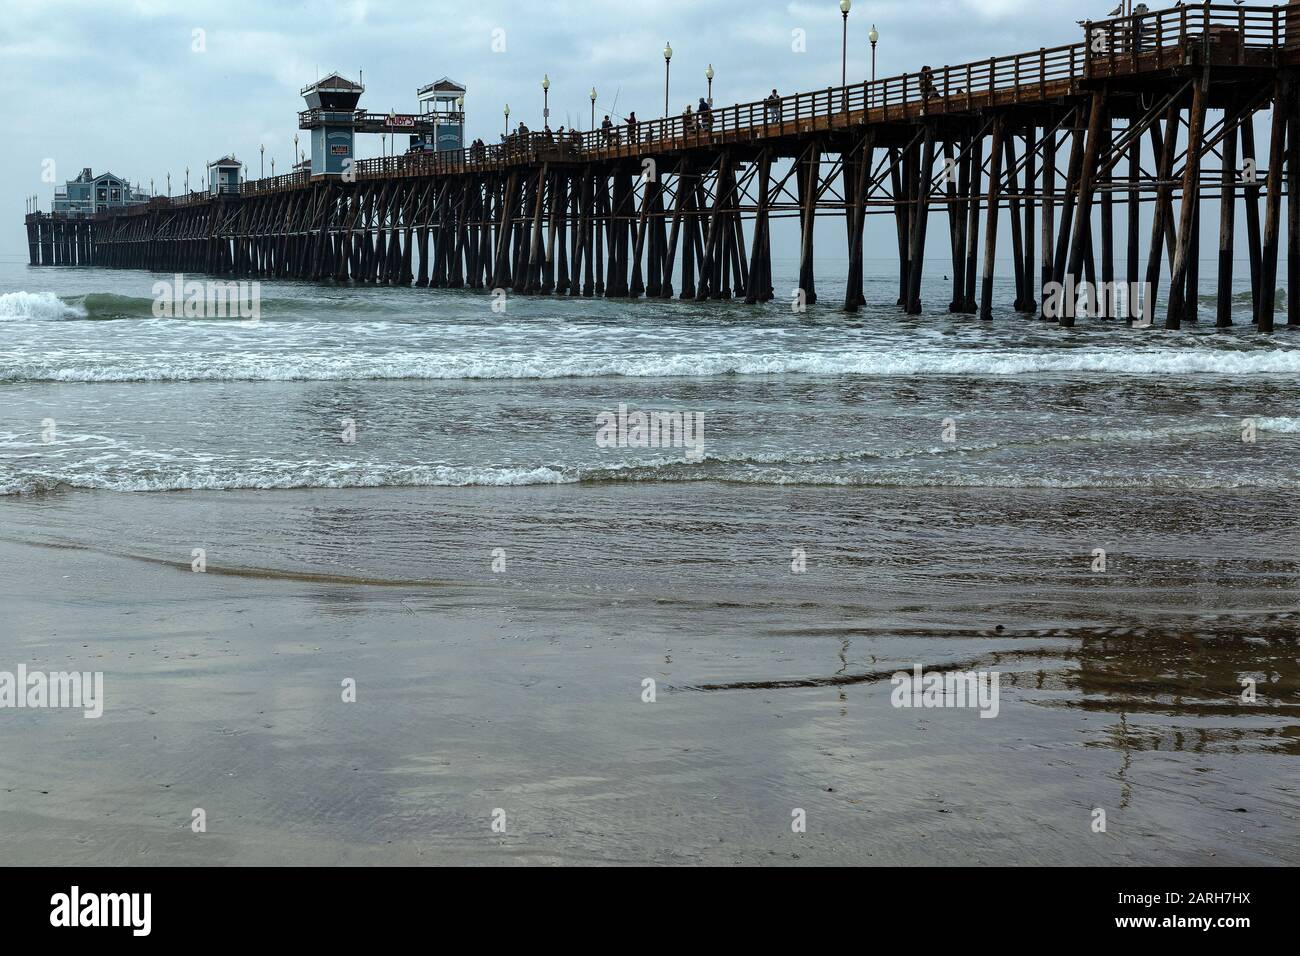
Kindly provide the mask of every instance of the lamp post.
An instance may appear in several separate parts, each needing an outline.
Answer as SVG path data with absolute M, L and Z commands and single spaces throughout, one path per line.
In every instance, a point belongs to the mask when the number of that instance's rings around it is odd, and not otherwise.
M 841 87 L 846 86 L 846 62 L 847 40 L 847 20 L 851 7 L 851 0 L 840 0 L 839 6 L 842 14 L 842 58 Z
M 293 170 L 296 171 L 297 165 L 300 161 L 299 150 L 299 135 L 295 133 L 294 137 Z
M 590 90 L 589 95 L 591 106 L 591 123 L 590 128 L 593 132 L 595 128 L 594 119 L 594 112 L 597 96 L 597 92 L 594 86 Z
M 265 149 L 264 144 L 259 144 L 260 162 L 260 178 L 264 178 L 265 168 L 265 164 L 264 153 Z
M 505 128 L 505 132 L 508 136 L 509 132 L 509 121 L 510 109 L 507 102 L 504 108 Z
M 542 86 L 544 94 L 544 102 L 543 125 L 544 129 L 549 127 L 549 76 L 545 73 L 542 82 Z
M 167 193 L 169 199 L 171 197 L 170 184 L 170 172 L 166 176 L 167 184 Z
M 874 23 L 868 35 L 871 47 L 871 81 L 875 82 L 876 66 L 876 46 L 879 35 Z
M 670 64 L 673 52 L 670 43 L 666 42 L 663 52 L 665 63 L 665 100 L 664 115 L 666 119 L 669 114 L 669 90 Z
M 275 161 L 274 156 L 271 161 L 272 177 L 273 179 L 275 176 Z
M 189 191 L 188 180 L 190 170 L 188 166 L 185 169 L 185 191 L 188 196 Z
M 713 104 L 712 89 L 712 82 L 715 75 L 711 62 L 706 69 L 705 74 L 708 85 L 707 103 L 711 108 Z

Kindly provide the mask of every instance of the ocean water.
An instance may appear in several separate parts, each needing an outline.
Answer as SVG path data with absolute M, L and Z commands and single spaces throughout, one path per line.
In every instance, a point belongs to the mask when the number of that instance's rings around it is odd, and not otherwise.
M 944 283 L 932 278 L 921 317 L 900 316 L 887 273 L 868 280 L 868 306 L 852 317 L 841 312 L 834 287 L 802 315 L 780 300 L 768 305 L 511 297 L 499 313 L 485 294 L 439 290 L 262 283 L 260 322 L 152 317 L 152 284 L 167 276 L 89 269 L 35 269 L 6 263 L 0 276 L 0 496 L 66 489 L 133 491 L 704 481 L 807 485 L 1148 489 L 1300 488 L 1295 461 L 1300 442 L 1300 338 L 1283 329 L 1271 337 L 1256 335 L 1243 311 L 1226 332 L 1205 321 L 1175 333 L 1084 319 L 1072 332 L 1004 310 L 992 323 L 947 314 Z M 680 449 L 597 446 L 597 415 L 628 409 L 702 414 L 701 454 L 690 458 Z M 355 422 L 356 441 L 343 442 L 344 418 Z M 1241 440 L 1246 418 L 1254 422 L 1255 442 Z
M 260 322 L 153 317 L 151 273 L 0 265 L 0 537 L 37 563 L 0 574 L 17 614 L 13 638 L 42 653 L 105 655 L 132 706 L 111 737 L 136 760 L 116 779 L 126 804 L 173 811 L 133 782 L 173 763 L 202 779 L 190 807 L 229 781 L 183 757 L 233 726 L 248 787 L 228 857 L 278 839 L 254 824 L 296 819 L 309 846 L 460 839 L 411 808 L 429 802 L 427 767 L 456 766 L 432 786 L 468 819 L 527 768 L 537 832 L 523 852 L 554 852 L 557 859 L 718 860 L 720 832 L 738 852 L 768 853 L 767 819 L 788 836 L 789 805 L 818 805 L 836 826 L 815 860 L 933 862 L 932 836 L 971 862 L 1294 862 L 1294 763 L 1300 740 L 1300 334 L 1255 334 L 1243 284 L 1232 329 L 1214 330 L 1209 296 L 1200 322 L 1173 333 L 1084 318 L 1070 331 L 1013 313 L 1005 281 L 993 322 L 949 314 L 941 273 L 926 280 L 923 315 L 902 316 L 887 261 L 866 282 L 867 307 L 846 316 L 831 278 L 803 315 L 787 305 L 509 297 L 501 313 L 482 292 L 262 282 Z M 889 673 L 914 666 L 999 669 L 1004 697 L 999 720 L 913 720 L 889 706 Z M 615 446 L 597 440 L 602 416 L 620 409 L 696 416 L 698 448 Z M 308 722 L 276 688 L 328 686 L 359 670 L 386 702 L 360 731 L 321 708 Z M 350 809 L 322 808 L 316 795 L 339 790 L 338 768 L 321 749 L 338 734 L 374 774 L 342 788 Z M 8 770 L 34 793 L 50 786 L 25 760 L 60 743 L 52 726 L 17 743 Z M 646 673 L 661 680 L 662 722 L 647 726 L 635 700 Z M 1088 842 L 1089 812 L 1111 806 L 1124 842 Z M 89 738 L 78 765 L 107 772 Z M 778 261 L 778 291 L 793 286 L 794 263 Z M 1259 704 L 1241 703 L 1242 677 L 1258 682 Z M 208 575 L 191 574 L 194 550 L 204 550 Z M 934 800 L 966 809 L 936 821 Z M 597 824 L 579 807 L 612 806 Z M 145 818 L 118 843 L 152 832 Z
M 746 557 L 843 536 L 842 508 L 900 512 L 893 537 L 916 544 L 915 525 L 938 538 L 936 578 L 966 543 L 960 537 L 958 493 L 1028 511 L 1016 539 L 1086 537 L 1089 529 L 1060 505 L 1071 498 L 1099 502 L 1094 538 L 1126 513 L 1130 537 L 1160 527 L 1179 509 L 1258 508 L 1266 497 L 1288 504 L 1268 509 L 1281 529 L 1292 523 L 1300 482 L 1300 337 L 1286 328 L 1262 337 L 1249 325 L 1249 293 L 1238 289 L 1236 325 L 1221 331 L 1206 320 L 1174 332 L 1082 318 L 1072 331 L 1001 309 L 992 323 L 947 313 L 946 284 L 932 276 L 920 317 L 901 316 L 888 263 L 880 263 L 859 314 L 841 312 L 842 287 L 824 286 L 821 300 L 798 315 L 786 304 L 509 297 L 502 312 L 481 292 L 262 282 L 259 321 L 153 317 L 153 284 L 169 277 L 142 272 L 5 266 L 0 294 L 0 497 L 13 521 L 45 520 L 44 502 L 75 500 L 105 515 L 124 508 L 148 516 L 181 506 L 164 493 L 242 493 L 237 515 L 278 512 L 292 488 L 323 504 L 339 489 L 405 491 L 402 507 L 368 516 L 368 533 L 394 543 L 366 561 L 341 559 L 338 529 L 325 528 L 302 554 L 285 556 L 259 520 L 229 520 L 225 532 L 269 568 L 344 564 L 335 570 L 418 580 L 426 546 L 399 544 L 430 488 L 462 489 L 438 496 L 447 519 L 481 510 L 485 489 L 502 489 L 494 509 L 521 513 L 528 532 L 561 535 L 592 529 L 594 551 L 563 547 L 562 580 L 630 573 L 641 559 L 682 586 L 703 586 L 745 568 L 703 563 L 684 576 L 654 553 L 688 551 L 709 540 L 708 519 L 732 519 L 749 499 L 822 504 L 786 528 L 787 506 L 764 506 L 733 544 Z M 694 430 L 664 433 L 670 447 L 599 439 L 600 424 L 621 412 L 678 414 Z M 652 534 L 629 533 L 644 516 L 620 511 L 653 487 Z M 571 501 L 591 514 L 526 515 L 538 499 Z M 978 550 L 1003 546 L 977 516 L 969 543 Z M 1227 533 L 1219 548 L 1249 554 L 1259 540 Z M 476 566 L 455 547 L 446 556 L 451 578 Z M 617 540 L 628 567 L 603 560 L 607 540 Z M 853 565 L 835 565 L 849 587 Z M 132 522 L 110 534 L 132 538 Z

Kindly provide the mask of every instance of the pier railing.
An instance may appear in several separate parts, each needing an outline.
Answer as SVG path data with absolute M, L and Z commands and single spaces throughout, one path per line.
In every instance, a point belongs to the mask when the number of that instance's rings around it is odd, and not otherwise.
M 1268 64 L 1277 51 L 1300 48 L 1300 21 L 1288 24 L 1286 6 L 1252 7 L 1208 3 L 1182 6 L 1096 22 L 1085 22 L 1086 74 L 1089 78 L 1107 77 L 1184 65 L 1189 60 L 1222 65 Z
M 302 185 L 309 181 L 309 173 L 305 170 L 298 170 L 288 174 L 248 181 L 241 184 L 241 191 L 243 195 L 254 195 L 260 193 L 272 192 L 281 189 Z

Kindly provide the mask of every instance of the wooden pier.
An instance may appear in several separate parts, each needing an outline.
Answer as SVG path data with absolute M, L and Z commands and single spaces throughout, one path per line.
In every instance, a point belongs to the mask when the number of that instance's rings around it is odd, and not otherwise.
M 246 277 L 274 277 L 509 291 L 514 294 L 703 299 L 741 297 L 750 304 L 788 295 L 772 286 L 770 222 L 777 217 L 798 218 L 800 263 L 797 296 L 816 302 L 815 227 L 818 217 L 843 216 L 848 243 L 846 310 L 863 305 L 864 216 L 893 215 L 896 224 L 899 307 L 919 313 L 930 214 L 945 211 L 950 239 L 951 311 L 992 318 L 995 266 L 1010 244 L 1017 311 L 1073 325 L 1074 311 L 1045 309 L 1057 287 L 1158 289 L 1164 275 L 1163 324 L 1172 329 L 1199 316 L 1201 199 L 1217 200 L 1219 216 L 1216 325 L 1229 325 L 1237 222 L 1244 219 L 1255 321 L 1261 331 L 1273 331 L 1283 195 L 1287 197 L 1286 289 L 1300 291 L 1300 86 L 1300 3 L 1285 6 L 1189 5 L 1082 25 L 1078 43 L 712 110 L 708 117 L 678 116 L 557 137 L 544 131 L 488 147 L 361 160 L 344 176 L 289 175 L 247 182 L 224 194 L 195 193 L 86 217 L 33 213 L 26 217 L 31 264 L 86 265 Z M 1107 293 L 1099 297 L 1100 317 L 1130 319 Z M 1256 119 L 1266 110 L 1267 155 L 1256 153 Z M 1300 325 L 1300 295 L 1287 295 L 1287 325 Z M 1116 272 L 1115 206 L 1126 222 Z M 1151 214 L 1145 237 L 1139 227 L 1142 207 Z

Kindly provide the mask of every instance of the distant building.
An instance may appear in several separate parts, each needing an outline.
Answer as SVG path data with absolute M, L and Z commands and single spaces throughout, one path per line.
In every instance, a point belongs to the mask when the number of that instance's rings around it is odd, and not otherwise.
M 53 198 L 52 211 L 58 213 L 73 213 L 88 214 L 148 202 L 150 195 L 133 187 L 121 177 L 111 172 L 100 173 L 97 177 L 88 166 L 76 179 L 68 181 L 62 189 L 57 189 Z
M 421 119 L 432 122 L 432 129 L 411 136 L 411 148 L 437 151 L 464 149 L 464 112 L 463 107 L 466 88 L 461 84 L 445 76 L 417 90 Z
M 310 170 L 312 175 L 340 175 L 350 168 L 355 155 L 354 150 L 355 113 L 359 99 L 365 88 L 361 83 L 350 81 L 335 72 L 300 90 L 308 109 L 300 114 L 300 128 L 311 129 L 311 159 Z
M 243 164 L 231 154 L 207 164 L 209 195 L 232 194 L 238 194 L 241 178 L 241 171 Z

